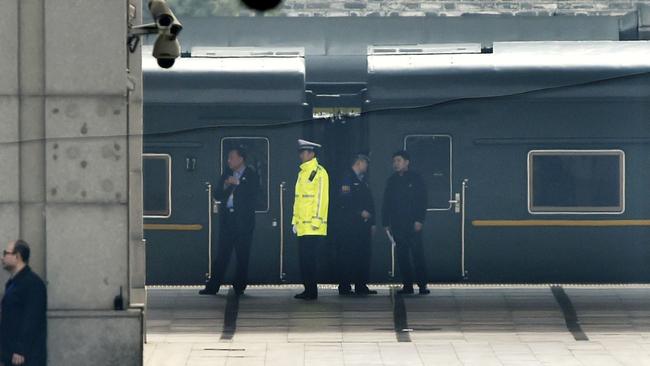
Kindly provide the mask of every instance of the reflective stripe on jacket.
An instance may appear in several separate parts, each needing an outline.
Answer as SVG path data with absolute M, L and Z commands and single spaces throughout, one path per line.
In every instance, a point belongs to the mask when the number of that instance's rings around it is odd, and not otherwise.
M 319 165 L 317 159 L 315 158 L 307 162 L 301 164 L 295 188 L 295 197 L 293 211 L 292 225 L 296 226 L 298 236 L 311 235 L 319 235 L 323 236 L 327 235 L 327 221 L 329 201 L 329 178 L 325 169 Z

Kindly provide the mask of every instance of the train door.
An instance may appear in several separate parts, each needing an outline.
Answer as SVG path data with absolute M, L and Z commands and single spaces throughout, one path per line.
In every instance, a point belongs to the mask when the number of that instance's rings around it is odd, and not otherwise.
M 291 216 L 294 186 L 299 163 L 295 147 L 301 131 L 300 126 L 263 129 L 234 129 L 222 130 L 216 135 L 215 148 L 217 157 L 214 178 L 211 182 L 211 189 L 218 189 L 218 180 L 222 172 L 227 166 L 228 151 L 235 147 L 243 147 L 247 153 L 247 165 L 255 169 L 260 178 L 260 188 L 256 210 L 256 222 L 249 265 L 249 283 L 274 284 L 290 281 L 294 282 L 299 279 L 296 241 L 291 230 Z M 226 207 L 226 202 L 214 201 L 211 213 L 211 233 L 210 256 L 213 260 L 219 244 L 219 230 L 220 216 Z M 231 282 L 234 266 L 230 265 L 225 281 Z M 215 269 L 211 267 L 210 272 Z
M 173 143 L 166 143 L 147 148 L 147 153 L 143 154 L 144 218 L 144 232 L 147 244 L 146 273 L 148 285 L 195 285 L 204 283 L 208 267 L 208 252 L 207 245 L 209 223 L 207 219 L 210 204 L 203 180 L 197 178 L 199 173 L 193 168 L 197 158 L 187 156 Z M 182 145 L 193 157 L 201 143 Z M 196 149 L 187 147 L 196 145 Z
M 394 123 L 395 119 L 378 116 L 371 121 L 370 145 L 372 156 L 372 170 L 371 185 L 375 194 L 378 210 L 381 214 L 382 197 L 387 179 L 392 173 L 392 152 L 405 148 L 411 156 L 410 169 L 420 173 L 426 182 L 428 199 L 426 217 L 423 236 L 429 280 L 436 282 L 454 282 L 464 277 L 462 221 L 462 210 L 463 188 L 468 184 L 455 173 L 458 168 L 455 156 L 457 142 L 453 135 L 445 131 L 432 131 L 431 127 L 423 123 Z M 383 230 L 379 230 L 375 239 L 375 248 L 373 272 L 373 281 L 400 281 L 399 272 L 390 239 L 384 234 Z
M 468 181 L 455 178 L 454 173 L 454 142 L 452 136 L 447 134 L 435 134 L 410 134 L 403 137 L 403 147 L 411 156 L 411 169 L 421 174 L 427 187 L 427 214 L 424 237 L 427 254 L 427 259 L 429 274 L 434 281 L 451 281 L 465 276 L 464 257 L 463 209 L 462 204 Z

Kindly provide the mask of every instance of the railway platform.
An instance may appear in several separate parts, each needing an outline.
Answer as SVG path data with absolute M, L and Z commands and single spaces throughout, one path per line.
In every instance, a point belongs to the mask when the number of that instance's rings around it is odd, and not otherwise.
M 144 366 L 295 365 L 329 366 L 376 365 L 481 365 L 552 365 L 581 366 L 650 365 L 650 285 L 430 285 L 431 295 L 395 295 L 396 288 L 388 286 L 372 286 L 379 294 L 363 297 L 341 297 L 334 286 L 321 286 L 318 301 L 308 302 L 293 299 L 293 295 L 301 290 L 299 286 L 252 286 L 239 298 L 226 286 L 217 296 L 198 296 L 198 287 L 149 288 L 146 316 L 147 341 L 144 347 Z

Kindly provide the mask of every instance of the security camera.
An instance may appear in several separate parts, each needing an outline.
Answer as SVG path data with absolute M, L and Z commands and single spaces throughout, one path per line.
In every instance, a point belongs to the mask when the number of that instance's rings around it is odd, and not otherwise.
M 172 34 L 175 38 L 179 34 L 183 27 L 164 0 L 149 0 L 148 6 L 157 27 L 161 33 Z
M 153 49 L 153 56 L 157 59 L 159 67 L 166 68 L 170 68 L 174 63 L 176 58 L 180 57 L 180 45 L 177 38 L 183 27 L 164 0 L 149 0 L 148 5 L 149 9 L 154 20 L 154 23 L 138 25 L 130 28 L 127 44 L 130 51 L 134 53 L 139 41 L 139 37 L 146 34 L 158 34 Z
M 148 6 L 159 32 L 159 34 L 154 44 L 153 51 L 153 55 L 157 60 L 159 66 L 163 68 L 170 68 L 174 63 L 176 58 L 180 57 L 180 46 L 177 37 L 183 27 L 164 0 L 149 0 Z
M 180 57 L 180 45 L 177 39 L 173 36 L 169 36 L 162 34 L 157 37 L 157 38 L 154 44 L 153 49 L 153 57 L 157 59 L 158 65 L 163 68 L 170 68 L 174 63 L 176 58 Z

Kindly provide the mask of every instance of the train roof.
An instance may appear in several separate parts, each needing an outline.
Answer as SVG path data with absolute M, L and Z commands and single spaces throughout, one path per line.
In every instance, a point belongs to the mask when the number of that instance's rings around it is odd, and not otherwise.
M 216 47 L 200 47 L 192 50 L 192 57 L 180 57 L 170 69 L 161 69 L 151 55 L 151 48 L 143 49 L 143 74 L 145 88 L 144 99 L 145 103 L 162 104 L 258 104 L 264 105 L 280 104 L 302 104 L 305 99 L 305 73 L 304 50 L 294 47 L 268 49 L 239 47 L 224 48 Z
M 546 42 L 496 42 L 491 50 L 482 49 L 480 44 L 423 45 L 403 46 L 370 46 L 368 52 L 368 103 L 377 105 L 397 103 L 403 105 L 461 98 L 476 98 L 523 94 L 534 96 L 583 97 L 650 97 L 650 92 L 646 76 L 650 71 L 650 41 L 572 41 Z

